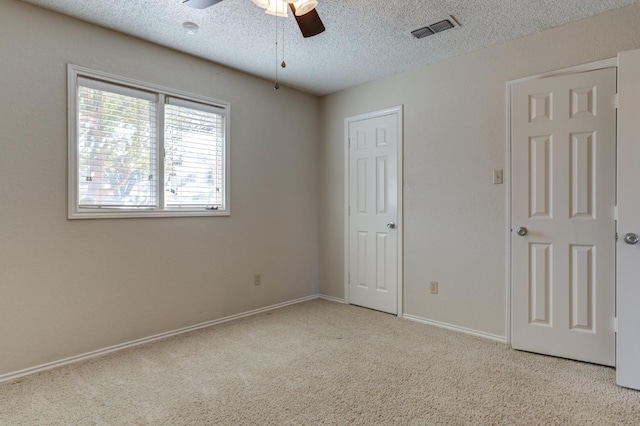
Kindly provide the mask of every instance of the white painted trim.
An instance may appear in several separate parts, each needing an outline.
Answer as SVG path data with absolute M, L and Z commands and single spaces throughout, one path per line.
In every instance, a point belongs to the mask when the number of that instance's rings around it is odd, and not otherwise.
M 344 121 L 344 204 L 344 222 L 343 226 L 344 238 L 344 263 L 343 267 L 344 281 L 344 297 L 345 303 L 350 304 L 349 289 L 349 252 L 350 248 L 349 233 L 349 215 L 350 211 L 349 200 L 350 195 L 349 190 L 349 143 L 349 125 L 350 121 L 348 117 Z
M 403 105 L 398 106 L 345 118 L 344 125 L 345 144 L 344 167 L 344 192 L 345 196 L 344 213 L 344 257 L 345 303 L 349 303 L 349 284 L 348 280 L 349 260 L 349 174 L 349 124 L 353 122 L 366 120 L 387 115 L 396 115 L 398 122 L 397 167 L 398 174 L 397 179 L 397 226 L 398 230 L 397 251 L 397 317 L 403 318 L 403 271 L 404 267 L 403 246 L 403 237 L 404 233 L 403 220 L 404 160 L 404 146 L 403 142 L 404 134 L 404 116 Z
M 77 148 L 78 129 L 76 125 L 78 113 L 78 104 L 76 96 L 77 72 L 72 64 L 67 64 L 67 120 L 68 138 L 67 142 L 68 154 L 68 188 L 67 195 L 68 205 L 67 214 L 70 219 L 71 212 L 75 211 L 78 201 L 78 177 L 76 172 L 79 167 Z
M 404 314 L 403 318 L 410 321 L 417 322 L 423 324 L 458 332 L 482 338 L 494 341 L 505 344 L 508 342 L 506 337 L 471 329 L 437 321 L 427 319 L 408 314 Z
M 512 145 L 513 139 L 512 130 L 512 89 L 515 84 L 522 82 L 577 73 L 593 71 L 606 68 L 618 68 L 618 57 L 602 60 L 527 77 L 522 78 L 509 81 L 506 83 L 507 109 L 507 121 L 506 126 L 507 142 L 507 160 L 508 160 L 506 181 L 507 185 L 507 255 L 506 260 L 507 264 L 506 301 L 506 343 L 511 345 L 512 337 L 512 306 L 513 302 L 512 297 L 513 274 L 512 267 L 512 250 L 511 239 L 512 225 L 511 221 L 512 211 L 512 199 L 511 194 L 512 184 L 511 180 L 512 170 Z
M 398 268 L 397 285 L 397 290 L 398 294 L 397 299 L 397 316 L 402 319 L 404 315 L 403 309 L 404 305 L 404 283 L 403 279 L 404 275 L 404 257 L 403 253 L 404 241 L 404 212 L 403 208 L 404 192 L 404 107 L 401 105 L 396 108 L 398 120 L 398 136 L 397 159 L 398 182 L 397 195 L 397 219 L 399 228 L 397 245 L 398 249 L 398 255 L 397 264 Z
M 0 375 L 0 383 L 17 379 L 26 376 L 49 370 L 66 365 L 94 358 L 125 349 L 190 332 L 246 317 L 270 311 L 291 305 L 319 298 L 320 296 L 316 294 L 310 296 L 304 297 L 281 303 L 245 312 L 210 321 L 151 336 L 96 350 L 40 365 L 9 373 Z
M 505 170 L 506 176 L 503 176 L 506 187 L 506 212 L 507 216 L 506 221 L 507 225 L 506 230 L 506 261 L 507 265 L 505 278 L 506 282 L 505 301 L 506 305 L 505 316 L 506 314 L 505 323 L 506 343 L 511 346 L 511 319 L 512 299 L 511 284 L 512 280 L 511 261 L 511 239 L 512 225 L 511 218 L 512 214 L 511 201 L 511 190 L 512 160 L 511 155 L 512 127 L 511 117 L 512 99 L 512 83 L 507 81 L 506 88 L 506 115 L 507 119 L 506 134 L 506 154 L 507 166 Z
M 320 294 L 319 293 L 318 298 L 321 299 L 342 304 L 347 304 L 346 300 L 344 299 L 338 298 L 331 296 Z
M 616 57 L 598 61 L 565 68 L 562 69 L 525 77 L 509 81 L 506 83 L 509 85 L 526 81 L 541 79 L 551 77 L 556 77 L 562 75 L 573 74 L 607 68 L 617 67 L 618 63 Z

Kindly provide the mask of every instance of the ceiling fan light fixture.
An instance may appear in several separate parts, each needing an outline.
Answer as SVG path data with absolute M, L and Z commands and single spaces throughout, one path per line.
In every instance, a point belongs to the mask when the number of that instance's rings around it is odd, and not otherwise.
M 280 17 L 288 17 L 287 9 L 288 9 L 287 3 L 282 0 L 268 0 L 268 6 L 266 9 L 265 13 L 275 16 Z
M 255 5 L 264 9 L 267 9 L 269 5 L 269 0 L 252 0 Z
M 301 16 L 306 14 L 310 12 L 317 7 L 318 1 L 316 0 L 298 0 L 294 2 L 295 14 L 297 16 Z

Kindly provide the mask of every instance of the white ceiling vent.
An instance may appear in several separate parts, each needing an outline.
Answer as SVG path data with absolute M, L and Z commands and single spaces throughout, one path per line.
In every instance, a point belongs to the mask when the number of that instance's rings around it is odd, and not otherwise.
M 415 38 L 420 39 L 450 29 L 454 28 L 460 25 L 456 19 L 452 15 L 448 18 L 443 20 L 429 25 L 411 32 Z

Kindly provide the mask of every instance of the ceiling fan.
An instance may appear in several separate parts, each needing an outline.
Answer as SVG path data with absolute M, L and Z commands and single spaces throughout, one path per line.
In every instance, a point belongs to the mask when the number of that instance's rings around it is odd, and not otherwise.
M 315 36 L 325 31 L 325 27 L 315 8 L 318 2 L 315 0 L 252 0 L 255 4 L 264 9 L 266 9 L 266 13 L 281 17 L 287 17 L 287 4 L 292 11 L 303 36 L 306 38 Z M 183 0 L 183 4 L 198 9 L 204 9 L 220 2 L 224 0 Z

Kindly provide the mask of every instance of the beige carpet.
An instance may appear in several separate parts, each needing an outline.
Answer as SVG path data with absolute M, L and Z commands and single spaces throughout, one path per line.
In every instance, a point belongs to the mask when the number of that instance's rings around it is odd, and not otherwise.
M 411 322 L 361 308 L 316 300 L 205 329 L 0 385 L 0 425 L 120 425 L 139 424 L 162 425 L 303 425 L 307 424 L 352 425 L 395 424 L 402 425 L 510 425 L 515 424 L 640 425 L 640 392 L 616 387 L 614 369 L 514 351 L 501 344 Z

